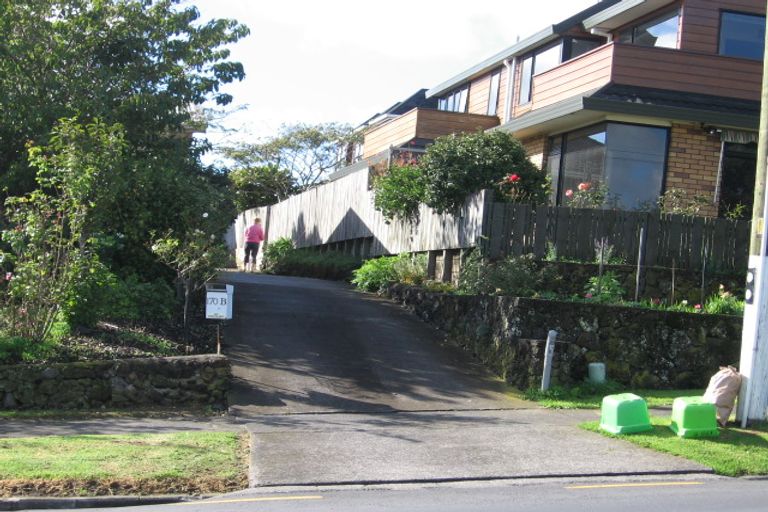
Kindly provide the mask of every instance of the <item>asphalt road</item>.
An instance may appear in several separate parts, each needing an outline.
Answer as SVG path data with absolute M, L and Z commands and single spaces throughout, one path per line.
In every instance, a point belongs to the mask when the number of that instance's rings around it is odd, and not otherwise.
M 334 511 L 367 512 L 396 511 L 423 512 L 507 512 L 524 511 L 547 512 L 647 512 L 651 510 L 682 512 L 765 512 L 768 501 L 768 486 L 764 480 L 741 480 L 708 477 L 693 479 L 663 481 L 644 479 L 515 481 L 442 485 L 427 487 L 398 486 L 387 488 L 323 489 L 309 488 L 291 492 L 273 493 L 252 490 L 234 495 L 183 504 L 120 508 L 127 512 L 250 512 L 256 510 L 263 512 L 327 512 Z

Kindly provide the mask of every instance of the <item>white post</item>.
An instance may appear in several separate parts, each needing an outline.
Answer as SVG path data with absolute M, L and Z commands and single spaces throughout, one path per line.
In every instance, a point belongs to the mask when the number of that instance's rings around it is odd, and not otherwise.
M 545 391 L 549 389 L 550 385 L 554 350 L 556 341 L 557 332 L 553 330 L 550 330 L 546 341 L 543 376 L 541 386 L 541 391 Z
M 745 295 L 745 307 L 742 336 L 741 357 L 739 370 L 743 377 L 737 416 L 744 428 L 749 420 L 765 420 L 768 407 L 768 334 L 768 271 L 766 245 L 765 221 L 768 217 L 768 151 L 768 51 L 764 51 L 760 121 L 755 182 L 754 204 L 747 279 L 747 291 Z M 768 49 L 768 31 L 763 47 Z

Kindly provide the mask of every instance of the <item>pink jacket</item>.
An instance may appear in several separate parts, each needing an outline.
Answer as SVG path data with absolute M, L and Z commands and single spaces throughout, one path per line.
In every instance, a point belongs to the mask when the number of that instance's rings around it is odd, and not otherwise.
M 245 229 L 245 239 L 246 243 L 261 243 L 264 239 L 264 232 L 261 224 L 255 224 Z

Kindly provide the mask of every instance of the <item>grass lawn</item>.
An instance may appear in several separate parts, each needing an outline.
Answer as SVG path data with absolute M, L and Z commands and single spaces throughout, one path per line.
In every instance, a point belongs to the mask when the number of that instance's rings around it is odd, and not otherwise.
M 0 496 L 18 496 L 28 494 L 75 495 L 227 492 L 243 488 L 247 485 L 247 438 L 246 434 L 227 432 L 187 432 L 163 434 L 48 436 L 44 437 L 0 439 Z
M 537 402 L 544 407 L 556 409 L 600 409 L 603 396 L 627 392 L 633 393 L 645 399 L 649 408 L 670 407 L 675 398 L 685 396 L 700 396 L 704 394 L 704 389 L 670 390 L 627 390 L 615 388 L 602 389 L 598 386 L 593 387 L 585 386 L 571 389 L 555 388 L 545 392 L 530 390 L 525 393 L 525 398 Z
M 45 419 L 56 420 L 98 418 L 167 418 L 171 416 L 198 417 L 207 417 L 220 415 L 221 413 L 204 406 L 193 406 L 178 408 L 165 406 L 161 407 L 146 406 L 146 407 L 128 409 L 124 408 L 118 409 L 35 409 L 13 410 L 0 410 L 0 419 L 14 420 L 37 419 Z
M 734 428 L 720 429 L 720 436 L 716 438 L 688 439 L 679 438 L 669 429 L 670 419 L 651 417 L 654 430 L 644 433 L 616 436 L 598 429 L 599 422 L 590 422 L 579 425 L 584 429 L 600 433 L 609 437 L 618 438 L 645 447 L 690 459 L 712 468 L 717 474 L 729 476 L 758 475 L 768 475 L 768 429 L 746 429 Z

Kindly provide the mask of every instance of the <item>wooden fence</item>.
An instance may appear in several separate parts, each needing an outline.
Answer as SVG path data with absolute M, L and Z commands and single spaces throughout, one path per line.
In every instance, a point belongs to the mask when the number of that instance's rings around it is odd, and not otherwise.
M 750 228 L 750 222 L 667 214 L 558 207 L 542 207 L 534 208 L 529 205 L 488 202 L 484 211 L 483 236 L 486 251 L 492 257 L 529 254 L 541 259 L 553 252 L 560 258 L 594 261 L 596 257 L 596 243 L 604 239 L 613 248 L 613 254 L 634 265 L 641 256 L 643 265 L 685 268 L 695 270 L 705 267 L 714 270 L 746 270 Z M 641 255 L 641 227 L 644 241 Z

